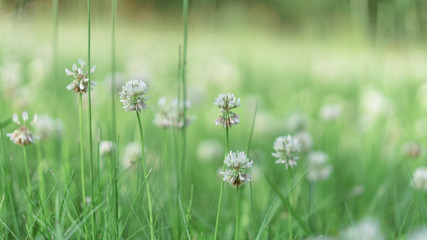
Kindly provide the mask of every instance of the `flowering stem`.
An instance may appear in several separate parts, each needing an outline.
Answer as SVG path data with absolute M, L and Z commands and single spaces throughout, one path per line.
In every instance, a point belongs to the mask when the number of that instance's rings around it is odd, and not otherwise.
M 82 108 L 82 93 L 80 93 L 79 96 L 79 118 L 80 138 L 80 151 L 81 177 L 82 193 L 83 211 L 85 214 L 86 202 L 85 184 L 84 177 L 85 179 L 84 162 L 84 157 L 83 138 L 83 128 L 82 124 L 83 120 L 82 113 L 83 109 Z
M 117 0 L 112 0 L 112 31 L 111 54 L 112 60 L 111 58 L 112 78 L 111 84 L 112 104 L 112 140 L 115 145 L 116 143 L 116 119 L 115 102 L 116 70 L 116 64 L 115 60 L 116 56 L 115 47 L 116 38 L 115 34 L 116 30 L 116 24 Z M 116 239 L 119 239 L 119 217 L 118 208 L 119 204 L 118 191 L 118 180 L 117 171 L 118 165 L 116 152 L 113 152 L 113 157 L 114 177 L 113 175 L 114 183 L 114 190 L 115 200 L 114 213 L 115 223 Z
M 36 143 L 37 147 L 38 165 L 38 169 L 39 185 L 39 192 L 41 203 L 43 203 L 46 197 L 45 196 L 45 187 L 43 171 L 42 158 L 43 160 L 41 144 L 40 143 Z
M 26 147 L 24 146 L 21 148 L 23 149 L 24 163 L 25 170 L 26 174 L 27 186 L 27 193 L 31 198 L 31 183 L 29 171 L 28 166 L 27 156 Z M 31 207 L 31 204 L 30 205 Z
M 223 196 L 224 182 L 225 181 L 222 181 L 220 191 L 219 202 L 216 219 L 214 236 L 214 240 L 218 239 L 217 238 L 218 232 L 219 220 L 221 209 Z M 230 128 L 226 127 L 226 151 L 225 155 L 228 153 L 229 149 L 229 129 Z M 225 171 L 226 165 L 224 161 L 223 168 L 223 172 Z
M 144 143 L 143 130 L 141 122 L 141 118 L 139 112 L 137 111 L 136 113 L 138 122 L 141 140 L 141 165 L 143 170 L 143 174 L 144 178 L 147 178 L 145 162 Z M 151 202 L 151 197 L 150 190 L 148 182 L 147 181 L 146 186 L 147 195 L 149 211 L 150 225 L 151 240 L 154 240 L 154 235 L 153 216 Z
M 236 225 L 235 236 L 235 240 L 238 240 L 239 238 L 239 210 L 240 194 L 240 190 L 239 186 L 237 186 L 236 191 Z

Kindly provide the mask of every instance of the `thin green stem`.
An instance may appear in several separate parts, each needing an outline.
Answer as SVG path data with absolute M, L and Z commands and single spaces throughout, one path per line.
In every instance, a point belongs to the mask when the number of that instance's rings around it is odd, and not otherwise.
M 26 174 L 27 186 L 27 192 L 28 196 L 32 197 L 31 196 L 31 183 L 29 171 L 28 164 L 26 148 L 24 145 L 22 148 L 23 149 L 24 165 Z
M 41 202 L 43 203 L 45 200 L 46 199 L 45 194 L 45 186 L 43 170 L 43 158 L 42 154 L 41 143 L 37 143 L 36 145 L 37 149 L 38 167 L 39 188 L 39 193 Z
M 252 219 L 252 235 L 254 239 L 255 237 L 255 211 L 254 202 L 253 189 L 252 182 L 250 182 L 250 187 L 251 203 Z
M 82 99 L 82 93 L 80 93 L 79 96 L 79 118 L 80 138 L 80 150 L 81 178 L 82 195 L 83 209 L 83 213 L 87 212 L 86 211 L 86 197 L 85 186 L 85 182 L 84 177 L 85 179 L 84 159 L 84 153 L 83 138 L 84 140 L 83 133 L 83 119 Z
M 112 0 L 112 24 L 111 47 L 111 57 L 112 79 L 111 83 L 112 115 L 112 138 L 113 143 L 117 143 L 116 134 L 116 120 L 115 101 L 116 95 L 115 97 L 116 73 L 116 52 L 115 48 L 116 38 L 116 20 L 117 4 L 117 0 Z M 114 171 L 113 175 L 114 183 L 114 204 L 115 202 L 114 211 L 116 239 L 119 239 L 119 214 L 118 207 L 119 209 L 118 186 L 118 176 L 117 171 L 118 165 L 116 151 L 113 154 L 113 163 Z
M 141 140 L 141 163 L 143 170 L 143 175 L 146 179 L 147 176 L 146 172 L 147 174 L 145 163 L 144 143 L 143 129 L 142 127 L 141 118 L 139 112 L 137 111 L 136 113 L 138 122 Z M 151 195 L 149 185 L 147 181 L 146 186 L 147 195 L 149 211 L 150 226 L 151 240 L 153 240 L 155 239 L 154 235 L 153 216 L 151 201 Z
M 223 180 L 221 183 L 221 185 L 219 199 L 219 203 L 217 213 L 215 227 L 214 236 L 214 240 L 216 240 L 218 236 L 219 219 L 220 217 L 222 202 L 223 198 L 224 182 Z M 226 127 L 226 151 L 225 155 L 228 154 L 229 148 L 229 129 L 230 128 Z M 225 171 L 226 166 L 224 161 L 223 167 L 223 171 Z
M 6 147 L 3 130 L 3 123 L 0 123 L 0 131 L 2 139 L 3 152 L 4 160 L 4 173 L 6 189 L 10 204 L 11 204 L 11 208 L 12 210 L 13 216 L 17 216 L 15 211 L 14 200 L 14 196 L 11 189 L 12 184 L 12 180 L 10 179 L 9 178 L 9 170 L 7 158 Z M 19 238 L 21 238 L 19 229 L 16 217 L 12 217 L 13 221 L 14 229 Z
M 188 22 L 188 0 L 183 0 L 183 19 L 184 31 L 183 44 L 182 67 L 181 74 L 183 98 L 182 104 L 183 108 L 182 123 L 183 121 L 182 136 L 182 150 L 181 155 L 182 153 L 181 168 L 181 177 L 182 175 L 181 181 L 183 181 L 183 176 L 185 176 L 185 166 L 186 138 L 186 122 L 187 108 L 186 104 L 187 100 L 186 75 L 187 55 L 187 44 Z M 179 104 L 177 108 L 180 108 Z
M 240 195 L 240 190 L 239 186 L 237 186 L 236 191 L 236 224 L 235 228 L 236 226 L 235 235 L 235 240 L 238 240 L 239 238 L 239 211 Z

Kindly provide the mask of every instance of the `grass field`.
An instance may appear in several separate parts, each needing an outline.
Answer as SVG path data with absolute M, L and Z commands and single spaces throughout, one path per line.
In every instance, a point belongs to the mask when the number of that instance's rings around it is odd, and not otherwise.
M 90 91 L 92 99 L 88 102 L 88 93 L 83 93 L 80 109 L 79 94 L 65 88 L 74 80 L 64 72 L 81 58 L 87 62 L 84 71 L 89 70 L 87 10 L 82 4 L 82 9 L 59 14 L 57 33 L 51 14 L 35 13 L 4 12 L 0 16 L 0 119 L 2 127 L 0 205 L 0 239 L 335 239 L 427 239 L 427 213 L 425 208 L 427 184 L 425 153 L 427 126 L 427 56 L 421 41 L 400 42 L 387 39 L 371 40 L 343 23 L 322 31 L 313 26 L 299 31 L 274 27 L 274 16 L 258 22 L 245 13 L 233 9 L 205 16 L 200 11 L 189 14 L 186 76 L 182 78 L 183 30 L 180 15 L 126 18 L 119 10 L 115 34 L 115 49 L 112 49 L 112 30 L 111 9 L 103 16 L 97 8 L 91 23 L 90 65 L 97 68 L 89 77 L 98 84 Z M 224 157 L 228 151 L 244 151 L 254 166 L 247 171 L 252 180 L 236 188 L 222 181 Z M 147 83 L 148 108 L 139 115 L 124 110 L 119 95 L 123 85 L 134 78 Z M 289 135 L 299 140 L 300 151 L 291 154 L 300 158 L 292 169 L 275 162 L 273 145 L 277 137 Z M 226 128 L 214 124 L 222 111 L 213 104 L 222 93 L 233 93 L 242 105 L 232 110 L 241 117 L 238 125 Z M 25 146 L 14 144 L 7 135 L 19 127 L 11 118 L 16 112 L 21 123 L 24 110 L 29 113 L 28 128 L 39 139 Z M 189 119 L 189 126 L 158 127 L 158 120 L 172 116 L 183 121 L 183 111 Z M 34 115 L 38 115 L 37 123 L 29 125 Z M 183 107 L 184 94 L 191 104 Z M 230 10 L 238 12 L 230 18 Z

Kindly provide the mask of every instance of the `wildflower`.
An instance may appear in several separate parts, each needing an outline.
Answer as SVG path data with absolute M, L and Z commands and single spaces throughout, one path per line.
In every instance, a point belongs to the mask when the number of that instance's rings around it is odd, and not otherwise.
M 276 152 L 272 153 L 272 157 L 273 156 L 279 159 L 274 162 L 277 164 L 285 164 L 287 170 L 290 166 L 291 168 L 297 164 L 296 160 L 300 159 L 296 156 L 293 156 L 294 153 L 296 153 L 300 152 L 301 148 L 299 144 L 298 139 L 295 138 L 290 135 L 286 135 L 288 136 L 283 136 L 276 138 L 275 142 L 273 147 Z
M 306 129 L 308 122 L 308 118 L 306 115 L 298 113 L 293 113 L 287 118 L 286 123 L 287 126 L 289 131 L 294 133 L 295 132 L 302 131 Z
M 116 144 L 111 141 L 101 141 L 100 144 L 100 154 L 103 155 L 110 155 L 116 151 Z
M 412 182 L 411 180 L 411 185 L 415 188 L 425 191 L 427 191 L 427 167 L 420 167 L 416 169 L 413 175 Z
M 141 145 L 135 142 L 131 143 L 130 143 L 125 147 L 123 159 L 123 167 L 126 168 L 132 167 L 138 160 L 141 156 Z
M 323 152 L 319 151 L 315 151 L 317 152 L 313 152 L 308 155 L 308 160 L 309 168 L 307 176 L 308 180 L 312 182 L 316 182 L 322 180 L 324 180 L 328 178 L 332 172 L 333 168 L 331 165 L 327 165 L 328 158 L 329 158 L 327 154 Z
M 378 221 L 371 219 L 364 219 L 358 223 L 353 226 L 348 228 L 342 232 L 339 239 L 346 240 L 384 240 L 385 238 L 382 232 L 381 231 L 380 225 Z
M 341 114 L 341 108 L 340 106 L 335 104 L 330 104 L 332 105 L 326 105 L 321 108 L 320 112 L 320 116 L 323 120 L 327 121 L 331 121 L 337 119 Z
M 313 139 L 310 133 L 306 131 L 300 131 L 295 134 L 295 139 L 297 139 L 300 146 L 301 151 L 305 152 L 310 151 L 313 145 Z
M 215 99 L 214 105 L 221 109 L 221 115 L 216 121 L 216 125 L 221 125 L 224 127 L 231 127 L 235 125 L 239 124 L 240 121 L 238 119 L 240 116 L 230 110 L 240 106 L 240 98 L 236 99 L 233 94 L 228 93 L 226 94 L 221 94 L 216 98 Z
M 30 130 L 27 122 L 29 121 L 28 113 L 24 111 L 22 114 L 22 117 L 23 123 L 20 122 L 17 114 L 13 114 L 13 121 L 20 126 L 18 127 L 20 128 L 16 129 L 13 133 L 7 133 L 6 136 L 8 136 L 12 142 L 16 143 L 15 144 L 24 146 L 27 145 L 34 143 L 38 138 L 38 137 L 33 135 L 33 134 Z M 37 121 L 37 115 L 35 115 L 33 121 L 29 124 L 32 125 Z
M 145 102 L 145 101 L 149 98 L 145 96 L 147 90 L 147 86 L 146 83 L 141 80 L 131 80 L 126 83 L 125 86 L 122 86 L 122 91 L 119 93 L 121 101 L 124 105 L 123 109 L 125 109 L 125 111 L 135 111 L 138 113 L 145 110 L 148 107 Z
M 227 182 L 231 185 L 235 187 L 239 187 L 240 185 L 251 181 L 251 176 L 245 172 L 246 170 L 252 168 L 253 162 L 248 159 L 247 155 L 243 152 L 234 152 L 230 151 L 226 156 L 224 162 L 226 166 L 231 169 L 224 170 L 226 172 L 220 172 L 221 175 L 223 175 L 223 181 Z
M 425 227 L 422 228 L 417 230 L 409 235 L 408 240 L 423 240 L 427 239 L 427 228 Z
M 162 128 L 167 128 L 171 127 L 182 128 L 189 126 L 192 122 L 194 118 L 186 116 L 185 122 L 182 118 L 183 118 L 184 103 L 180 102 L 178 105 L 178 101 L 179 100 L 175 99 L 170 102 L 165 98 L 160 98 L 158 102 L 158 112 L 155 117 L 154 124 Z M 191 107 L 190 101 L 187 100 L 185 104 L 186 110 Z
M 52 118 L 49 115 L 45 114 L 38 117 L 37 121 L 34 126 L 35 132 L 40 138 L 42 140 L 48 139 L 50 137 L 55 134 L 57 135 L 61 135 L 63 130 L 63 124 L 61 120 Z
M 66 87 L 69 90 L 73 90 L 77 93 L 85 93 L 88 91 L 89 83 L 88 72 L 83 70 L 85 65 L 85 63 L 82 59 L 78 59 L 78 61 L 80 65 L 80 67 L 79 67 L 74 63 L 72 67 L 72 71 L 71 71 L 66 68 L 65 71 L 68 76 L 73 76 L 74 78 L 73 82 Z M 96 84 L 96 82 L 92 81 L 91 82 L 91 91 Z M 92 73 L 95 71 L 96 67 L 94 65 L 90 71 Z
M 414 142 L 410 142 L 403 145 L 402 150 L 403 153 L 407 156 L 412 158 L 416 158 L 420 156 L 422 151 L 422 149 L 420 145 Z
M 222 157 L 223 155 L 223 148 L 222 143 L 215 139 L 206 139 L 208 140 L 204 140 L 198 144 L 197 149 L 197 155 L 198 159 L 206 161 L 209 161 L 214 160 Z

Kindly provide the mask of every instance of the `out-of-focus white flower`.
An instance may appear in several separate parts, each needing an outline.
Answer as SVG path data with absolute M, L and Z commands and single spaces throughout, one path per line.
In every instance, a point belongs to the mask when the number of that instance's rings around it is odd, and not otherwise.
M 13 114 L 13 121 L 20 126 L 19 127 L 19 128 L 14 131 L 13 133 L 7 133 L 6 136 L 8 136 L 13 143 L 24 146 L 27 145 L 34 143 L 38 138 L 38 137 L 33 135 L 29 128 L 29 124 L 27 123 L 29 121 L 29 117 L 27 112 L 23 112 L 22 115 L 22 123 L 20 122 L 17 114 Z M 37 120 L 37 115 L 34 115 L 34 118 L 30 125 L 33 125 Z
M 239 124 L 239 115 L 236 114 L 232 111 L 230 110 L 240 106 L 240 98 L 236 99 L 233 94 L 229 93 L 225 94 L 221 94 L 216 98 L 215 99 L 214 105 L 221 109 L 221 115 L 216 121 L 216 125 L 221 125 L 224 127 L 231 127 L 236 125 Z
M 420 190 L 425 191 L 427 192 L 427 167 L 420 167 L 416 169 L 413 175 L 412 181 L 411 182 L 411 186 Z
M 119 93 L 121 101 L 124 105 L 123 109 L 125 109 L 125 111 L 131 111 L 131 112 L 135 111 L 139 113 L 144 110 L 148 107 L 145 102 L 145 101 L 149 98 L 145 96 L 147 91 L 147 85 L 141 80 L 132 80 L 127 82 L 125 86 L 122 87 L 122 91 Z
M 363 185 L 358 185 L 356 186 L 352 189 L 351 190 L 349 195 L 352 197 L 360 196 L 360 195 L 364 194 L 365 190 L 365 186 Z
M 313 146 L 313 139 L 310 133 L 306 131 L 300 131 L 295 134 L 295 139 L 297 139 L 300 146 L 301 151 L 305 152 L 310 151 Z
M 14 92 L 20 87 L 22 79 L 22 68 L 20 63 L 13 61 L 8 61 L 5 65 L 0 68 L 0 83 L 2 83 L 2 88 L 4 91 L 5 96 Z
M 336 104 L 329 104 L 331 105 L 326 105 L 321 108 L 320 112 L 320 116 L 323 120 L 327 121 L 331 121 L 337 119 L 341 114 L 341 110 L 342 110 L 340 106 Z
M 311 237 L 305 238 L 305 240 L 333 240 L 333 238 L 327 236 L 319 235 L 321 236 Z
M 422 151 L 422 147 L 418 144 L 414 142 L 408 142 L 402 146 L 402 153 L 409 157 L 413 158 L 417 158 L 421 155 Z
M 427 238 L 427 227 L 423 227 L 423 228 L 417 230 L 410 234 L 408 238 L 406 239 L 411 240 L 426 240 Z
M 309 154 L 307 158 L 308 162 L 309 170 L 308 169 L 307 179 L 312 182 L 315 182 L 327 179 L 329 177 L 333 170 L 332 166 L 327 164 L 329 157 L 326 153 L 320 151 L 316 151 Z
M 39 136 L 41 140 L 45 140 L 49 138 L 54 135 L 61 136 L 63 131 L 63 124 L 61 120 L 59 119 L 55 119 L 46 114 L 42 114 L 44 115 L 40 115 L 34 125 L 35 133 Z
M 129 168 L 133 166 L 141 157 L 141 146 L 139 143 L 133 142 L 128 144 L 127 144 L 125 148 L 124 153 L 122 160 L 122 164 L 124 168 Z
M 79 64 L 80 66 L 79 67 L 74 63 L 72 67 L 72 71 L 66 68 L 65 71 L 68 76 L 73 76 L 74 78 L 73 82 L 66 87 L 69 90 L 73 90 L 77 93 L 86 93 L 88 90 L 89 84 L 88 71 L 84 72 L 85 61 L 81 60 L 83 59 L 78 59 Z M 96 84 L 96 82 L 94 81 L 90 81 L 91 87 L 91 91 Z M 95 71 L 96 67 L 94 65 L 90 71 L 92 73 Z
M 384 240 L 385 238 L 381 230 L 381 228 L 379 222 L 375 220 L 371 219 L 364 219 L 358 223 L 346 229 L 340 234 L 340 238 L 338 239 L 347 240 Z
M 162 128 L 168 128 L 173 127 L 181 129 L 188 126 L 192 123 L 194 118 L 186 114 L 185 122 L 183 119 L 184 111 L 184 106 L 183 102 L 178 103 L 178 99 L 175 99 L 170 102 L 165 98 L 160 98 L 158 102 L 158 110 L 155 116 L 154 124 Z M 186 109 L 190 109 L 191 105 L 189 100 L 187 100 L 185 105 Z
M 101 141 L 100 144 L 100 155 L 109 155 L 113 154 L 116 150 L 116 144 L 111 141 Z
M 197 155 L 198 159 L 206 161 L 211 161 L 223 157 L 223 153 L 224 151 L 221 142 L 215 139 L 207 139 L 200 142 L 197 147 Z
M 308 123 L 308 118 L 306 115 L 298 113 L 292 113 L 286 120 L 286 124 L 289 131 L 293 133 L 300 131 L 305 130 Z
M 298 139 L 295 138 L 290 135 L 286 135 L 288 136 L 283 136 L 276 138 L 273 147 L 276 152 L 272 153 L 272 157 L 273 156 L 279 159 L 275 161 L 275 163 L 280 164 L 285 164 L 287 170 L 290 166 L 291 168 L 297 164 L 296 160 L 300 159 L 296 156 L 294 156 L 294 154 L 300 152 L 301 148 L 299 144 Z
M 380 116 L 383 115 L 389 114 L 391 111 L 391 104 L 389 100 L 380 92 L 376 90 L 372 89 L 365 90 L 362 94 L 360 101 L 360 105 L 362 112 L 370 118 L 375 119 Z
M 248 159 L 247 155 L 243 152 L 234 152 L 230 151 L 226 156 L 224 162 L 228 169 L 225 170 L 225 172 L 219 172 L 223 177 L 223 181 L 228 183 L 234 187 L 239 187 L 240 185 L 251 181 L 251 177 L 246 171 L 251 168 L 252 168 L 253 162 Z

